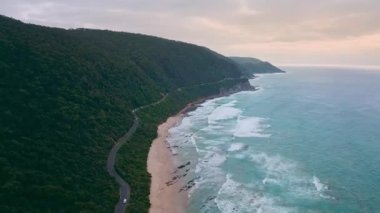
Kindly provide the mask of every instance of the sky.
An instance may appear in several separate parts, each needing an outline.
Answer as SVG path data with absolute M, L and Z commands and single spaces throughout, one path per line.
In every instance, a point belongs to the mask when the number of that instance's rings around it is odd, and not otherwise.
M 0 0 L 0 14 L 8 16 L 30 23 L 67 28 L 90 28 L 114 30 L 147 34 L 202 45 L 227 56 L 240 56 L 255 57 L 272 62 L 279 65 L 286 64 L 330 64 L 353 65 L 369 65 L 380 66 L 380 0 L 374 0 L 60 0 Z

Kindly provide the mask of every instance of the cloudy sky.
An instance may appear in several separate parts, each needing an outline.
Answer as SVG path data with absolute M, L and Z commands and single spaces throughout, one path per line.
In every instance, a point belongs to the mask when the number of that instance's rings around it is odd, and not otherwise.
M 203 45 L 228 56 L 232 55 L 256 57 L 279 64 L 333 64 L 356 65 L 380 65 L 380 0 L 374 0 L 60 0 L 0 0 L 0 13 L 27 22 L 67 28 L 73 28 L 84 27 L 143 33 Z

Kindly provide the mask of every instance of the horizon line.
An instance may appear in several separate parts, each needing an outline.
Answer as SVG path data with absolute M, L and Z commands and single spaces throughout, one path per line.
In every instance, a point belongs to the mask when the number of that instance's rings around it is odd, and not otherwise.
M 380 69 L 380 65 L 369 65 L 351 64 L 311 64 L 303 63 L 297 64 L 285 63 L 283 64 L 276 64 L 276 66 L 283 67 L 319 67 L 342 68 L 351 68 L 370 69 L 374 69 L 378 70 Z

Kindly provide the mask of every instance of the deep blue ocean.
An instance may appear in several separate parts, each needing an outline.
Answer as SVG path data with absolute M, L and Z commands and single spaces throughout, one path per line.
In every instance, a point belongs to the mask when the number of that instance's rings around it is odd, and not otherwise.
M 191 168 L 185 182 L 194 180 L 196 184 L 190 191 L 190 202 L 187 212 L 221 212 L 225 213 L 242 212 L 380 212 L 380 70 L 370 70 L 354 68 L 282 67 L 288 73 L 260 75 L 250 83 L 259 87 L 258 91 L 242 92 L 226 97 L 209 100 L 185 117 L 179 125 L 171 129 L 168 141 L 179 155 L 182 162 L 191 161 Z

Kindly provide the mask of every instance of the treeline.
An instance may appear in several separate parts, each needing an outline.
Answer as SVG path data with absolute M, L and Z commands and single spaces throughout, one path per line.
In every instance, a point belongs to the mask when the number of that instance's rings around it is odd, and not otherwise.
M 230 57 L 239 67 L 243 74 L 248 77 L 252 77 L 255 74 L 277 73 L 284 73 L 284 71 L 275 66 L 268 62 L 259 60 L 259 59 L 247 57 Z
M 157 105 L 146 108 L 139 112 L 138 116 L 141 118 L 140 126 L 129 142 L 122 147 L 118 156 L 117 163 L 117 170 L 129 183 L 133 187 L 131 193 L 131 198 L 128 204 L 127 212 L 133 213 L 144 212 L 148 212 L 150 205 L 149 201 L 150 185 L 150 176 L 146 169 L 148 153 L 153 139 L 157 137 L 157 126 L 166 120 L 170 116 L 178 112 L 190 102 L 192 102 L 204 97 L 208 97 L 219 94 L 221 88 L 233 88 L 234 86 L 246 83 L 246 79 L 232 79 L 229 80 L 213 84 L 192 87 L 180 90 L 176 90 L 170 93 L 165 101 Z
M 85 29 L 69 30 L 26 24 L 0 15 L 0 212 L 112 212 L 118 197 L 118 187 L 112 178 L 106 173 L 106 163 L 107 155 L 115 140 L 128 130 L 133 120 L 131 109 L 160 99 L 162 93 L 173 92 L 176 88 L 210 82 L 214 82 L 227 78 L 238 78 L 241 74 L 239 69 L 232 61 L 205 48 L 189 44 L 142 35 L 126 33 Z M 147 210 L 146 190 L 150 180 L 146 173 L 146 157 L 148 144 L 155 133 L 155 125 L 167 116 L 182 107 L 186 102 L 195 98 L 217 92 L 217 87 L 204 86 L 182 94 L 173 94 L 167 102 L 145 116 L 136 136 L 122 151 L 127 154 L 133 151 L 140 162 L 132 166 L 125 154 L 119 156 L 119 171 L 130 180 L 132 189 L 131 208 L 141 205 L 141 209 Z M 129 179 L 132 177 L 142 177 L 141 180 Z

